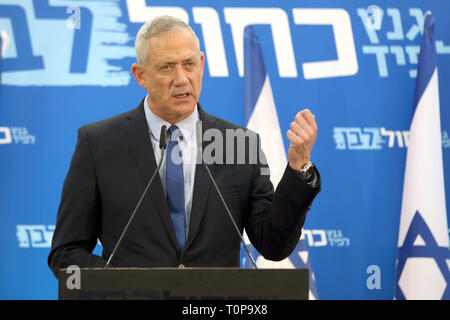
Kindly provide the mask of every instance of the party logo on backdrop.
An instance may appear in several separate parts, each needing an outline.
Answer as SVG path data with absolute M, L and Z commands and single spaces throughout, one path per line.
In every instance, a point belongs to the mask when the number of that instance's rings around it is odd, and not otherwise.
M 409 139 L 409 130 L 388 130 L 384 127 L 333 127 L 333 137 L 337 150 L 380 150 L 385 147 L 390 148 L 407 148 Z M 442 131 L 442 148 L 450 148 L 450 139 L 446 130 Z
M 303 229 L 301 239 L 306 239 L 307 243 L 309 247 L 324 247 L 328 246 L 333 247 L 349 247 L 351 238 L 344 236 L 344 235 L 341 229 Z
M 124 6 L 117 0 L 78 1 L 60 0 L 23 1 L 3 0 L 0 6 L 0 31 L 8 41 L 4 57 L 4 84 L 19 86 L 127 86 L 131 78 L 129 70 L 115 62 L 128 58 L 135 58 L 133 43 L 135 35 L 127 31 L 128 25 L 120 21 L 139 25 L 159 15 L 168 14 L 180 18 L 190 24 L 200 25 L 201 30 L 202 48 L 205 52 L 207 69 L 211 77 L 230 77 L 230 68 L 237 68 L 238 76 L 243 77 L 243 32 L 247 25 L 267 25 L 271 27 L 273 46 L 279 78 L 303 78 L 307 80 L 352 76 L 359 72 L 358 57 L 373 57 L 373 62 L 377 67 L 379 78 L 389 77 L 389 64 L 395 60 L 395 66 L 407 66 L 410 77 L 415 77 L 419 48 L 416 43 L 423 26 L 423 11 L 419 8 L 400 9 L 371 6 L 350 12 L 342 8 L 294 8 L 286 9 L 274 7 L 225 7 L 219 8 L 196 6 L 186 8 L 179 6 L 167 6 L 161 1 L 153 1 L 150 6 L 146 0 L 128 0 L 123 2 Z M 331 26 L 332 30 L 326 39 L 335 46 L 334 59 L 302 62 L 295 54 L 293 41 L 303 41 L 292 37 L 292 24 L 297 28 L 304 26 Z M 437 54 L 450 54 L 450 47 L 441 40 L 436 39 Z M 355 29 L 364 28 L 366 37 L 355 40 L 353 34 Z M 224 38 L 223 28 L 231 28 L 231 39 Z M 235 63 L 229 64 L 234 57 Z
M 420 38 L 423 31 L 424 19 L 424 12 L 419 8 L 411 8 L 401 10 L 397 8 L 388 8 L 384 9 L 374 5 L 367 8 L 358 8 L 357 13 L 366 32 L 368 43 L 361 45 L 361 50 L 364 55 L 372 56 L 376 63 L 379 77 L 384 78 L 389 77 L 389 61 L 395 60 L 395 67 L 407 67 L 410 78 L 415 78 L 417 73 L 418 56 L 421 48 L 417 42 Z M 445 45 L 443 41 L 438 39 L 435 42 L 437 54 L 450 54 L 450 45 Z
M 36 140 L 35 135 L 30 134 L 26 127 L 0 127 L 0 145 L 15 144 L 19 144 L 30 145 L 35 144 Z
M 54 225 L 17 225 L 16 230 L 16 234 L 20 248 L 46 248 L 51 247 L 51 242 L 53 234 L 55 227 Z
M 89 1 L 77 1 L 57 0 L 50 2 L 46 0 L 32 1 L 2 0 L 0 7 L 0 30 L 10 40 L 5 52 L 3 66 L 3 84 L 18 86 L 70 86 L 81 85 L 114 86 L 128 85 L 130 78 L 130 72 L 114 64 L 114 61 L 135 56 L 134 47 L 125 45 L 131 39 L 126 30 L 126 25 L 119 23 L 119 19 L 123 14 L 118 0 Z

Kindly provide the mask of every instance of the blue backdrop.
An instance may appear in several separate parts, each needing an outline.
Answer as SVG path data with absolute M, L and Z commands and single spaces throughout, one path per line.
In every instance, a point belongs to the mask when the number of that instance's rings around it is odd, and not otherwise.
M 436 0 L 380 1 L 351 0 L 275 1 L 138 0 L 80 1 L 50 0 L 0 0 L 0 30 L 4 49 L 1 78 L 0 117 L 0 299 L 53 299 L 57 297 L 57 281 L 46 265 L 63 183 L 76 142 L 79 126 L 135 108 L 145 94 L 130 75 L 130 65 L 135 62 L 134 39 L 140 25 L 154 15 L 169 13 L 187 20 L 199 37 L 202 51 L 207 55 L 200 101 L 208 112 L 243 125 L 242 80 L 243 61 L 242 32 L 246 24 L 256 24 L 255 29 L 261 41 L 264 58 L 270 79 L 286 149 L 288 144 L 285 134 L 296 113 L 307 106 L 316 116 L 319 132 L 311 157 L 321 172 L 323 187 L 307 217 L 304 232 L 319 297 L 323 299 L 392 299 L 395 285 L 395 264 L 406 151 L 424 12 L 431 10 L 436 17 L 435 38 L 438 60 L 447 208 L 450 208 L 450 139 L 450 39 L 449 2 Z M 367 284 L 376 269 L 381 283 L 375 287 Z

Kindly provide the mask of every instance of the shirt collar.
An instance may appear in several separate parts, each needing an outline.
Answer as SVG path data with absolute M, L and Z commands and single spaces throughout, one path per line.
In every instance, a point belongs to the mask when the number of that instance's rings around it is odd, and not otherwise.
M 168 129 L 171 125 L 170 123 L 162 119 L 153 113 L 148 105 L 148 94 L 144 101 L 144 109 L 146 118 L 150 133 L 157 142 L 160 138 L 161 126 L 166 125 Z M 190 140 L 195 132 L 195 127 L 196 123 L 199 119 L 198 109 L 198 105 L 196 105 L 193 113 L 186 118 L 176 123 L 177 127 L 180 129 L 184 139 Z

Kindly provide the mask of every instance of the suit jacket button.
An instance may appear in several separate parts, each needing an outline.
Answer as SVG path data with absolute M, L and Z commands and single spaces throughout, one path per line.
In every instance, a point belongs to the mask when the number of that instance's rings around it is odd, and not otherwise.
M 181 264 L 177 267 L 180 268 L 184 268 L 186 267 L 182 264 Z

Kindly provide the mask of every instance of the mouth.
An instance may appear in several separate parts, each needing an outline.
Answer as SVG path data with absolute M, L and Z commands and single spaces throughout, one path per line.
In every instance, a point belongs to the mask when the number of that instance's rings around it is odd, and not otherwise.
M 191 95 L 188 93 L 183 93 L 174 95 L 172 96 L 178 99 L 181 99 L 189 97 Z

